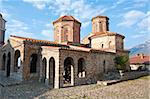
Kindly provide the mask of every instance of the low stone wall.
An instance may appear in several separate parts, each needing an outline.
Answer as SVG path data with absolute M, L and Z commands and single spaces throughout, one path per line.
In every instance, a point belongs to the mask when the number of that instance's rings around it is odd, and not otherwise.
M 147 71 L 134 71 L 130 72 L 125 72 L 122 77 L 120 75 L 120 78 L 114 77 L 114 79 L 109 79 L 109 77 L 106 78 L 100 81 L 97 81 L 97 84 L 102 85 L 110 85 L 118 83 L 124 81 L 135 79 L 140 77 L 149 75 L 149 72 Z M 114 72 L 115 76 L 114 74 L 115 77 L 117 75 L 118 77 L 118 73 L 115 74 Z M 112 73 L 111 72 L 111 74 L 112 74 Z M 116 80 L 116 78 L 117 78 L 117 79 Z
M 122 81 L 135 79 L 143 76 L 149 75 L 149 72 L 147 71 L 134 71 L 130 72 L 125 72 L 122 78 L 121 79 Z

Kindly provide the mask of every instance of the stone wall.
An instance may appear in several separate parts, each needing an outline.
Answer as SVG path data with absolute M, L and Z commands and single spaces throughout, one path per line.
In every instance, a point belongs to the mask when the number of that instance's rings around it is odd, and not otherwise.
M 80 24 L 73 21 L 61 21 L 63 22 L 58 22 L 54 24 L 54 40 L 57 42 L 61 43 L 69 41 L 69 42 L 80 43 Z
M 64 86 L 63 85 L 63 76 L 62 76 L 64 68 L 64 61 L 67 57 L 71 57 L 73 59 L 74 63 L 74 85 L 88 84 L 95 83 L 104 72 L 104 69 L 103 62 L 105 59 L 105 70 L 106 68 L 105 72 L 107 72 L 111 70 L 114 70 L 115 69 L 113 60 L 115 56 L 116 55 L 111 53 L 95 52 L 86 52 L 82 51 L 68 50 L 62 50 L 64 49 L 60 50 L 60 87 Z M 78 73 L 77 75 L 78 71 L 78 61 L 80 58 L 84 58 L 86 67 L 86 74 L 84 78 L 79 78 Z
M 51 47 L 43 46 L 42 49 L 42 61 L 45 57 L 47 62 L 46 69 L 46 82 L 45 80 L 46 85 L 49 85 L 50 87 L 59 88 L 59 48 L 57 47 Z M 52 67 L 50 65 L 50 59 L 53 58 L 55 63 L 55 71 L 52 71 Z M 55 78 L 54 79 L 56 80 L 53 81 L 53 72 L 55 72 Z M 41 65 L 41 71 L 42 69 L 43 65 L 42 67 Z M 42 72 L 41 74 L 41 79 L 42 77 Z
M 91 48 L 100 49 L 105 50 L 109 50 L 111 52 L 116 52 L 116 44 L 115 40 L 116 42 L 116 37 L 114 36 L 103 36 L 99 37 L 96 37 L 91 39 Z
M 7 68 L 8 61 L 7 63 L 8 58 L 8 54 L 9 52 L 11 57 L 10 66 L 10 77 L 13 78 L 17 79 L 18 80 L 23 80 L 22 77 L 22 71 L 23 67 L 21 64 L 20 68 L 16 68 L 14 63 L 15 59 L 15 52 L 18 50 L 20 53 L 20 57 L 22 62 L 23 60 L 23 56 L 24 50 L 23 52 L 24 47 L 22 45 L 23 43 L 22 42 L 18 42 L 11 39 L 9 39 L 9 41 L 5 44 L 1 50 L 1 55 L 0 59 L 1 61 L 0 66 L 2 67 L 3 64 L 4 66 L 3 59 L 3 55 L 7 56 L 6 57 L 5 62 L 5 74 L 7 71 L 8 66 Z

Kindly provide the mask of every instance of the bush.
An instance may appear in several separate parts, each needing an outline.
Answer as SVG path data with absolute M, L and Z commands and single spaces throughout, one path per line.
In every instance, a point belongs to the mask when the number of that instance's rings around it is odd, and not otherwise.
M 125 70 L 126 66 L 127 63 L 129 59 L 128 56 L 117 56 L 116 58 L 115 56 L 114 62 L 115 60 L 115 65 L 118 71 L 119 70 Z

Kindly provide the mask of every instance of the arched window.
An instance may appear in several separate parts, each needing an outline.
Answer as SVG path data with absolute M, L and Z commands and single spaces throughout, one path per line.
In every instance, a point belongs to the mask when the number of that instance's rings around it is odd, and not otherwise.
M 6 54 L 3 54 L 2 63 L 2 70 L 5 70 L 6 58 Z
M 104 48 L 104 44 L 101 44 L 101 48 Z
M 49 83 L 53 85 L 53 89 L 54 88 L 55 82 L 55 60 L 52 56 L 49 61 Z
M 41 80 L 45 82 L 46 77 L 46 73 L 47 61 L 45 57 L 44 57 L 42 61 L 42 76 L 43 80 Z
M 3 22 L 1 18 L 0 21 L 0 28 L 3 28 Z
M 54 28 L 54 32 L 55 34 L 54 33 L 55 39 L 55 41 L 59 41 L 59 27 L 58 26 Z
M 64 61 L 64 72 L 63 76 L 64 80 L 64 84 L 69 84 L 74 85 L 74 72 L 73 68 L 74 66 L 74 62 L 72 58 L 71 57 L 67 57 Z
M 106 70 L 106 65 L 105 67 L 106 63 L 104 59 L 103 64 L 103 71 L 105 74 Z
M 30 58 L 30 73 L 36 73 L 37 69 L 36 71 L 37 67 L 37 54 L 32 54 Z
M 99 31 L 102 32 L 103 31 L 102 28 L 102 22 L 99 22 Z
M 22 62 L 21 63 L 20 51 L 18 50 L 15 51 L 14 60 L 14 70 L 16 73 L 21 66 Z
M 111 42 L 110 40 L 108 44 L 109 48 L 111 48 Z
M 68 41 L 68 31 L 69 33 L 68 27 L 64 27 L 64 41 Z
M 11 66 L 10 68 L 11 62 L 11 53 L 9 52 L 7 56 L 7 77 L 11 76 L 10 75 L 10 70 Z
M 85 77 L 85 60 L 82 58 L 81 57 L 78 61 L 78 76 L 81 77 Z
M 71 28 L 67 25 L 63 26 L 62 28 L 61 41 L 64 42 L 68 41 L 69 32 L 70 32 L 69 28 Z

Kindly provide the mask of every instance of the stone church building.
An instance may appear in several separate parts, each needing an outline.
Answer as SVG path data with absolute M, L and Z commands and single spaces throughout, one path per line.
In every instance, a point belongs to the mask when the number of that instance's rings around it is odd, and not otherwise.
M 11 35 L 8 40 L 4 44 L 5 30 L 6 32 L 5 25 L 6 22 L 0 14 L 0 70 L 7 76 L 5 77 L 10 77 L 22 81 L 29 81 L 27 80 L 39 81 L 48 85 L 52 88 L 60 88 L 68 85 L 74 86 L 78 85 L 95 83 L 100 80 L 102 75 L 110 71 L 114 71 L 116 69 L 115 67 L 114 58 L 119 55 L 128 55 L 129 51 L 124 50 L 124 36 L 120 34 L 113 32 L 109 32 L 109 18 L 106 16 L 97 16 L 92 19 L 92 33 L 88 36 L 83 39 L 81 44 L 80 35 L 81 24 L 78 20 L 71 16 L 63 16 L 59 18 L 53 22 L 54 30 L 54 41 L 41 40 L 30 38 L 21 37 L 17 36 Z M 125 70 L 130 70 L 128 63 Z

